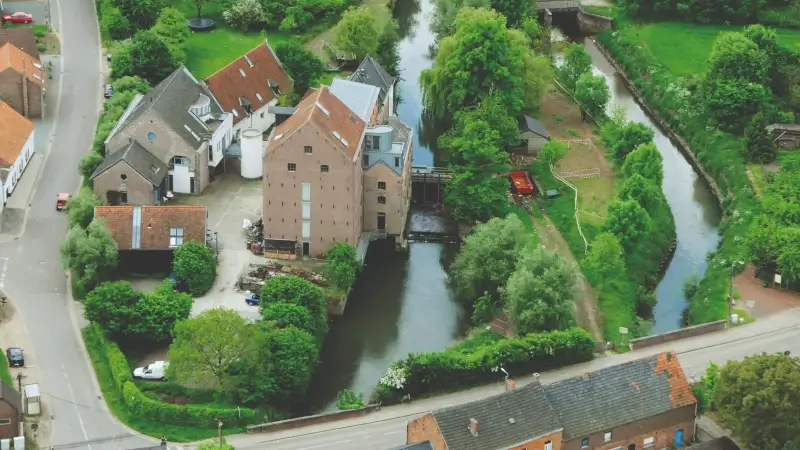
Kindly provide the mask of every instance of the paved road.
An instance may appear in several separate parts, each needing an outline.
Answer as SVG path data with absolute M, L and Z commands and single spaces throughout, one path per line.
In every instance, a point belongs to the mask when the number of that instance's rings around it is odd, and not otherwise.
M 504 388 L 501 382 L 494 386 L 487 386 L 384 409 L 365 417 L 270 434 L 229 436 L 228 440 L 238 450 L 266 448 L 273 450 L 378 450 L 392 448 L 405 442 L 405 429 L 407 421 L 430 410 L 471 401 L 502 392 Z M 546 383 L 664 351 L 676 351 L 687 376 L 694 373 L 699 381 L 709 361 L 721 363 L 731 360 L 740 360 L 746 356 L 760 353 L 790 350 L 795 355 L 800 355 L 800 313 L 794 309 L 733 330 L 671 343 L 621 355 L 597 359 L 591 362 L 541 374 L 541 380 Z M 517 380 L 519 385 L 532 381 L 532 377 L 522 377 Z
M 153 441 L 135 437 L 106 441 L 109 437 L 129 434 L 108 412 L 96 386 L 93 372 L 82 349 L 82 343 L 71 318 L 64 273 L 59 260 L 59 245 L 66 232 L 66 218 L 54 209 L 55 193 L 74 191 L 78 185 L 77 162 L 90 148 L 96 122 L 101 106 L 100 46 L 93 0 L 71 0 L 59 6 L 58 0 L 51 0 L 54 26 L 61 32 L 63 65 L 61 99 L 57 101 L 53 141 L 33 195 L 24 234 L 20 239 L 0 244 L 0 255 L 8 260 L 4 279 L 5 289 L 23 317 L 33 348 L 29 349 L 40 372 L 40 387 L 46 412 L 53 416 L 50 444 L 64 448 L 86 448 L 93 450 L 127 449 L 151 445 Z M 93 440 L 91 444 L 67 445 Z M 58 13 L 64 11 L 63 20 L 58 20 Z

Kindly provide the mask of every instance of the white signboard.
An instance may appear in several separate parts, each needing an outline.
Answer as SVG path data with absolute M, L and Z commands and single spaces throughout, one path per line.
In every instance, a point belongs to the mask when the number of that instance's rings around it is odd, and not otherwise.
M 774 277 L 774 282 L 778 284 L 782 284 L 781 283 L 782 278 L 780 274 L 775 274 Z
M 620 327 L 619 329 L 619 333 L 622 334 L 628 334 L 628 328 L 624 327 Z

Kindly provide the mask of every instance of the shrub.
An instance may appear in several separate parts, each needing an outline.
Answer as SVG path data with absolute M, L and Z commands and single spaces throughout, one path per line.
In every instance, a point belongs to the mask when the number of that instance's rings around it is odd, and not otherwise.
M 520 338 L 487 339 L 483 332 L 441 352 L 409 354 L 407 359 L 394 362 L 376 388 L 377 400 L 385 404 L 397 403 L 405 394 L 415 397 L 466 388 L 502 380 L 503 376 L 497 370 L 501 366 L 512 374 L 526 374 L 543 371 L 591 360 L 593 356 L 595 341 L 588 332 L 579 328 L 572 328 L 568 330 L 526 335 Z M 472 345 L 475 339 L 482 341 L 480 345 Z
M 173 269 L 178 278 L 186 281 L 190 293 L 194 296 L 201 296 L 210 290 L 215 280 L 216 274 L 216 261 L 214 256 L 212 250 L 202 243 L 194 242 L 186 242 L 177 247 L 174 252 Z
M 339 409 L 343 411 L 345 410 L 358 409 L 364 407 L 363 396 L 362 394 L 356 394 L 348 388 L 338 392 L 337 399 L 337 405 Z

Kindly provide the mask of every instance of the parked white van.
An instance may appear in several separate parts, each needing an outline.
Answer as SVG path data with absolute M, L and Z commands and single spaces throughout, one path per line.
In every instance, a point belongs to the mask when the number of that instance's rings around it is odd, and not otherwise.
M 133 372 L 133 379 L 156 380 L 166 381 L 166 373 L 168 365 L 168 362 L 162 361 L 157 361 L 144 367 L 136 368 Z

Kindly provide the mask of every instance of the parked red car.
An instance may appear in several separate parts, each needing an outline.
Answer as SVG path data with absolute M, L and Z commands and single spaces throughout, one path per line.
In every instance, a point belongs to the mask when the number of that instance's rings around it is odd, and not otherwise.
M 15 12 L 12 14 L 7 14 L 3 16 L 3 22 L 9 22 L 14 23 L 27 24 L 33 22 L 33 15 L 23 12 Z

